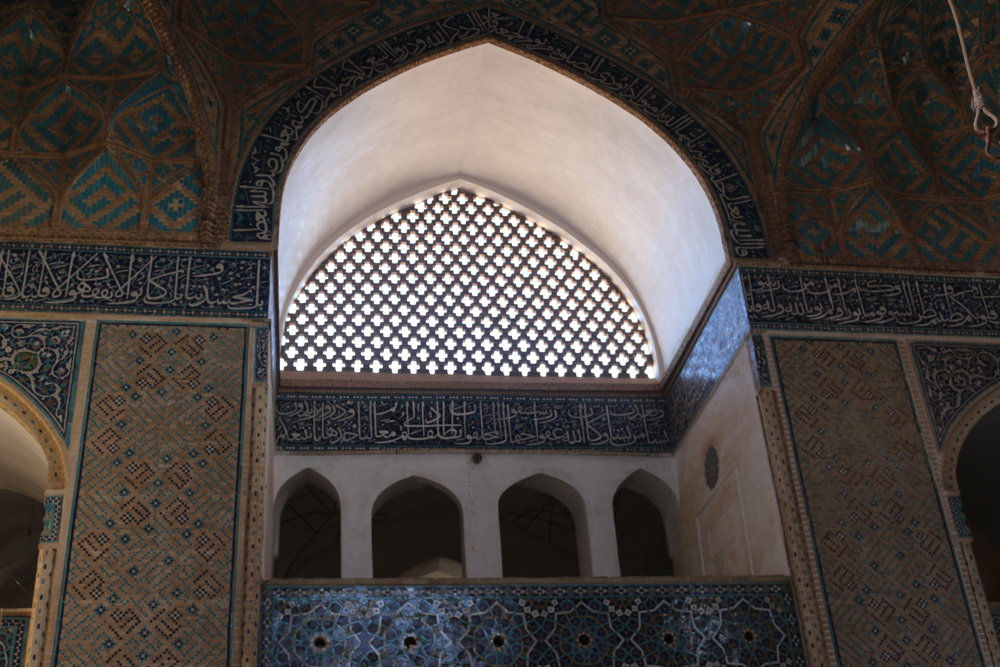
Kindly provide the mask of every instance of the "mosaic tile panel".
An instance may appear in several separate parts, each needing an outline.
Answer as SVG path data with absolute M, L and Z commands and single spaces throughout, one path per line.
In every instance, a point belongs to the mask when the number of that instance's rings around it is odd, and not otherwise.
M 247 328 L 235 327 L 116 324 L 100 324 L 71 531 L 66 578 L 61 603 L 55 660 L 57 664 L 137 665 L 141 664 L 226 665 L 229 656 L 238 518 Z
M 914 343 L 912 348 L 924 396 L 927 402 L 938 445 L 943 446 L 946 434 L 955 418 L 974 400 L 983 392 L 997 385 L 1000 380 L 1000 346 L 974 346 Z
M 21 667 L 24 662 L 26 640 L 30 619 L 26 617 L 8 617 L 0 618 L 0 667 Z
M 949 508 L 958 536 L 964 538 L 972 538 L 972 533 L 967 524 L 963 510 L 963 506 L 961 497 L 956 495 L 949 495 L 947 498 Z
M 72 412 L 77 367 L 82 339 L 83 324 L 79 322 L 45 321 L 0 320 L 0 374 L 14 383 L 36 402 L 56 426 L 64 437 L 68 435 Z
M 522 584 L 387 586 L 266 586 L 264 590 L 260 664 L 270 666 L 383 665 L 599 665 L 603 666 L 664 665 L 753 665 L 757 667 L 806 666 L 791 587 L 787 582 L 696 584 Z
M 275 405 L 275 445 L 278 451 L 340 451 L 382 449 L 427 449 L 478 448 L 508 450 L 556 451 L 560 450 L 638 452 L 663 452 L 672 450 L 673 442 L 668 433 L 668 420 L 662 400 L 655 398 L 646 399 L 577 397 L 573 398 L 471 396 L 459 396 L 278 394 Z
M 896 345 L 887 342 L 777 339 L 773 342 L 795 454 L 839 663 L 844 665 L 917 664 L 979 665 L 983 663 L 957 566 Z
M 829 330 L 994 336 L 1000 333 L 1000 280 L 994 279 L 833 271 L 751 268 L 740 269 L 750 322 L 755 328 Z
M 271 258 L 268 253 L 176 250 L 148 250 L 132 248 L 27 244 L 0 244 L 0 309 L 35 309 L 202 316 L 267 317 Z
M 63 500 L 63 495 L 45 496 L 44 501 L 45 513 L 43 519 L 43 527 L 40 538 L 40 542 L 45 543 L 58 543 L 61 524 Z
M 266 382 L 267 378 L 269 365 L 270 339 L 269 335 L 270 331 L 268 327 L 256 327 L 254 341 L 254 382 Z
M 771 375 L 766 353 L 766 345 L 763 336 L 755 334 L 751 336 L 751 345 L 750 349 L 753 363 L 756 373 L 756 379 L 758 387 L 768 387 L 772 385 Z
M 746 338 L 750 332 L 740 280 L 740 272 L 736 272 L 725 289 L 687 358 L 679 374 L 668 389 L 665 397 L 666 411 L 669 422 L 669 433 L 672 442 L 679 443 Z
M 695 168 L 702 173 L 722 213 L 733 253 L 738 257 L 759 258 L 768 256 L 763 226 L 747 184 L 714 138 L 690 115 L 653 84 L 630 72 L 607 58 L 544 27 L 493 8 L 482 8 L 428 22 L 387 38 L 330 67 L 299 88 L 271 117 L 256 139 L 244 163 L 238 183 L 231 222 L 231 241 L 265 242 L 273 238 L 277 196 L 285 170 L 299 143 L 327 112 L 365 86 L 418 60 L 489 36 L 568 70 L 635 110 L 675 140 Z
M 991 613 L 994 630 L 997 636 L 1000 637 L 1000 610 L 995 610 L 991 612 Z

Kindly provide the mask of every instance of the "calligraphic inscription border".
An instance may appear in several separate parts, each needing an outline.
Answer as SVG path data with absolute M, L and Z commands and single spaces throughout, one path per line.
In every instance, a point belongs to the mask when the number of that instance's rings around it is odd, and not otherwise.
M 268 370 L 270 354 L 270 331 L 269 327 L 264 326 L 255 328 L 254 347 L 254 382 L 266 382 Z
M 1000 336 L 1000 279 L 930 275 L 751 267 L 740 267 L 749 319 L 755 329 L 838 331 L 865 333 L 902 333 L 931 335 Z
M 948 430 L 963 410 L 984 393 L 1000 384 L 1000 345 L 970 345 L 939 343 L 912 343 L 911 348 L 917 368 L 923 395 L 926 403 L 938 446 L 943 447 Z
M 611 59 L 549 28 L 495 7 L 481 7 L 411 26 L 371 44 L 338 61 L 306 82 L 279 107 L 260 130 L 244 161 L 234 195 L 230 232 L 231 242 L 270 242 L 273 238 L 281 185 L 288 165 L 317 122 L 325 118 L 329 110 L 367 86 L 426 57 L 487 38 L 497 39 L 573 73 L 634 111 L 667 135 L 704 179 L 724 218 L 728 241 L 735 257 L 762 259 L 770 257 L 763 223 L 746 180 L 720 145 L 704 126 L 655 84 Z
M 84 323 L 79 321 L 6 319 L 0 319 L 0 374 L 23 391 L 52 422 L 67 444 L 70 432 L 79 366 L 82 351 Z
M 649 453 L 670 453 L 672 446 L 664 401 L 660 398 L 620 398 L 509 396 L 300 394 L 282 393 L 277 396 L 275 407 L 275 448 L 281 452 L 324 451 L 365 451 L 388 449 L 422 450 L 487 449 L 494 451 L 603 451 Z
M 270 286 L 270 254 L 265 252 L 188 249 L 156 249 L 112 246 L 0 243 L 0 309 L 120 313 L 201 317 L 212 316 L 263 318 L 268 314 Z
M 642 664 L 729 665 L 774 665 L 805 667 L 806 662 L 793 593 L 789 581 L 736 582 L 720 583 L 656 582 L 630 583 L 500 583 L 400 586 L 372 585 L 265 585 L 261 603 L 261 664 L 307 664 L 325 667 L 346 664 L 492 664 L 536 666 L 561 664 L 625 666 Z

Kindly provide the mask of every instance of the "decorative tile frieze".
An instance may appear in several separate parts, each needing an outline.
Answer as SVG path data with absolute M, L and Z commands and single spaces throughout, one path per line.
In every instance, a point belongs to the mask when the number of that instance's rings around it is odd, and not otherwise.
M 0 309 L 33 309 L 203 316 L 267 317 L 271 259 L 267 253 L 126 248 L 19 244 L 0 244 Z
M 750 322 L 754 328 L 832 330 L 994 336 L 1000 334 L 1000 280 L 991 279 L 833 271 L 817 271 L 744 267 L 740 269 Z
M 563 665 L 742 665 L 796 667 L 806 665 L 791 586 L 786 582 L 758 582 L 750 583 L 621 583 L 353 586 L 264 586 L 260 665 L 518 665 L 522 666 Z
M 268 327 L 255 327 L 254 368 L 254 382 L 266 382 L 268 369 L 270 340 Z
M 277 451 L 341 451 L 389 448 L 398 449 L 470 449 L 553 451 L 557 450 L 655 452 L 670 451 L 671 445 L 663 402 L 659 399 L 578 397 L 574 398 L 465 396 L 279 394 L 275 406 L 275 435 Z
M 40 538 L 40 542 L 45 543 L 53 543 L 58 542 L 62 515 L 63 495 L 51 495 L 44 498 L 44 508 L 43 527 Z
M 14 383 L 36 402 L 53 422 L 65 439 L 68 432 L 71 419 L 74 390 L 83 326 L 82 322 L 49 321 L 0 320 L 0 374 Z
M 231 222 L 230 240 L 244 242 L 270 242 L 274 235 L 278 198 L 286 169 L 302 142 L 329 112 L 364 88 L 427 57 L 490 37 L 566 70 L 635 111 L 668 136 L 704 179 L 724 218 L 724 224 L 734 256 L 745 258 L 765 258 L 769 256 L 761 218 L 745 180 L 715 139 L 695 118 L 670 98 L 659 87 L 587 47 L 549 29 L 494 8 L 478 8 L 470 11 L 432 20 L 383 39 L 334 64 L 304 84 L 275 111 L 256 138 L 245 161 L 238 182 Z
M 973 346 L 967 345 L 914 343 L 912 349 L 938 446 L 942 446 L 948 430 L 956 417 L 985 390 L 1000 383 L 1000 346 Z
M 0 619 L 0 667 L 20 667 L 24 664 L 26 641 L 30 619 L 25 616 L 5 616 Z
M 667 390 L 665 398 L 671 441 L 679 444 L 749 333 L 749 327 L 740 280 L 740 272 L 735 272 L 686 359 L 680 372 Z
M 750 351 L 753 364 L 756 374 L 756 382 L 758 387 L 771 387 L 772 381 L 766 351 L 766 346 L 763 336 L 755 334 L 750 337 Z

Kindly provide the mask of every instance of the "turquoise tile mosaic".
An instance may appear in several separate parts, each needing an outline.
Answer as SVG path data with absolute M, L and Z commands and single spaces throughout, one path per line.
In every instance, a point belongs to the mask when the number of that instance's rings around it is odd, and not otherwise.
M 30 619 L 26 617 L 18 617 L 6 616 L 0 619 L 0 667 L 21 667 L 24 663 L 28 630 Z
M 352 586 L 293 586 L 277 583 L 263 587 L 260 665 L 271 667 L 354 665 L 402 666 L 419 665 L 616 666 L 652 665 L 675 666 L 753 665 L 757 667 L 805 667 L 805 662 L 791 587 L 787 582 L 619 584 L 615 583 Z
M 988 390 L 996 386 L 1000 378 L 1000 347 L 988 345 L 969 345 L 914 343 L 912 349 L 938 446 L 943 446 L 945 437 L 956 417 L 978 397 Z

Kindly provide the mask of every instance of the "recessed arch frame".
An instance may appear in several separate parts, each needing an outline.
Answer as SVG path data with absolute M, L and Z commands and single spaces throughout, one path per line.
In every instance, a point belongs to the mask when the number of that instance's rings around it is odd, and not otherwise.
M 280 196 L 284 178 L 299 149 L 323 120 L 365 91 L 392 76 L 432 58 L 488 41 L 544 63 L 608 97 L 641 119 L 678 151 L 704 186 L 720 220 L 731 256 L 743 259 L 762 259 L 770 257 L 761 217 L 747 182 L 719 143 L 698 120 L 654 84 L 595 50 L 551 29 L 497 8 L 481 7 L 426 21 L 384 38 L 340 60 L 299 87 L 276 110 L 258 132 L 241 167 L 233 200 L 229 240 L 233 242 L 270 243 L 276 239 Z
M 46 458 L 47 468 L 46 491 L 61 491 L 65 488 L 66 478 L 66 445 L 50 418 L 37 407 L 36 403 L 7 378 L 0 374 L 0 408 L 12 416 L 33 438 Z

